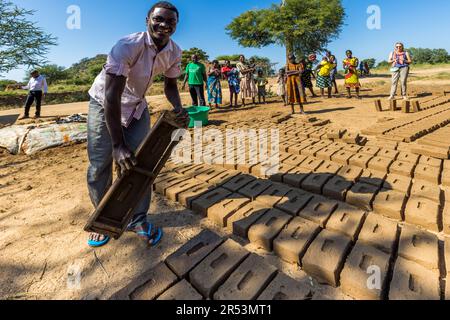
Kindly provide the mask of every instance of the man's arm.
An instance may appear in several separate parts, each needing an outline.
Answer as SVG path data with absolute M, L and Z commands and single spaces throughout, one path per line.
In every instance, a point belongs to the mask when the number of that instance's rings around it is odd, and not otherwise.
M 105 95 L 105 100 L 104 104 L 105 112 L 105 119 L 112 142 L 113 148 L 113 158 L 120 167 L 122 171 L 127 171 L 137 164 L 136 160 L 133 154 L 125 144 L 123 134 L 121 118 L 121 99 L 126 83 L 126 77 L 122 76 L 118 76 L 111 74 L 106 74 Z
M 48 85 L 45 77 L 43 77 L 43 89 L 44 97 L 48 92 Z
M 173 107 L 174 108 L 174 112 L 177 114 L 178 118 L 183 125 L 189 120 L 189 116 L 186 110 L 182 108 L 182 105 L 180 96 L 177 84 L 177 78 L 171 78 L 165 77 L 164 91 L 167 99 Z
M 413 62 L 410 54 L 407 50 L 406 55 L 408 64 L 412 64 L 412 62 Z
M 22 89 L 25 90 L 29 90 L 30 88 L 30 86 L 31 78 L 26 86 L 22 86 Z

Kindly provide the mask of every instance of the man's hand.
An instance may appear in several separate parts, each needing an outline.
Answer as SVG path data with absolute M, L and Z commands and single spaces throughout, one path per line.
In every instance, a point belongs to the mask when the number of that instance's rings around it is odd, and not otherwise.
M 128 171 L 130 171 L 133 167 L 137 165 L 137 161 L 134 154 L 133 153 L 129 148 L 124 145 L 120 145 L 118 146 L 113 148 L 113 158 L 117 165 L 119 166 L 122 173 Z
M 181 107 L 177 107 L 179 108 L 174 108 L 174 110 L 173 110 L 176 115 L 176 120 L 180 125 L 180 126 L 184 128 L 188 126 L 190 121 L 190 118 L 188 113 L 187 110 Z

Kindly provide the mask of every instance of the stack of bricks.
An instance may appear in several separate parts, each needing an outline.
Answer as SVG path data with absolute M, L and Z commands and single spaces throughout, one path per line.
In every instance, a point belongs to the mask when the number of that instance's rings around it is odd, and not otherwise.
M 411 149 L 413 153 L 436 158 L 441 159 L 449 159 L 450 151 L 450 142 L 447 140 L 450 135 L 450 125 L 445 127 L 441 128 L 430 134 L 418 140 L 418 144 Z

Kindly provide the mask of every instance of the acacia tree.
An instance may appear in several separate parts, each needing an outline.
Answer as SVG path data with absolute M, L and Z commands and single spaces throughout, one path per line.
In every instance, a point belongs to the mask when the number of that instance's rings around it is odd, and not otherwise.
M 32 67 L 41 65 L 47 62 L 45 58 L 50 46 L 56 45 L 56 38 L 50 34 L 46 34 L 43 30 L 35 26 L 35 23 L 29 20 L 29 16 L 33 15 L 34 11 L 20 8 L 8 1 L 0 0 L 0 74 L 5 73 L 20 66 Z
M 251 10 L 244 13 L 234 19 L 226 28 L 229 35 L 243 47 L 254 47 L 259 48 L 274 44 L 285 46 L 287 54 L 294 53 L 303 56 L 309 53 L 323 51 L 332 39 L 337 38 L 342 28 L 345 16 L 344 9 L 340 0 L 286 0 L 280 5 L 275 3 L 268 9 Z

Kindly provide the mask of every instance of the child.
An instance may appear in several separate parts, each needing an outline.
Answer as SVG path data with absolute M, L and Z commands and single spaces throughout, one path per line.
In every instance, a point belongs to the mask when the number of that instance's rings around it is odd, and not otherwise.
M 324 89 L 327 88 L 328 98 L 331 98 L 332 83 L 330 75 L 332 69 L 335 68 L 336 64 L 331 63 L 327 57 L 323 57 L 321 63 L 317 66 L 316 70 L 319 70 L 317 77 L 317 87 L 320 88 L 321 92 L 321 96 L 324 97 Z
M 313 69 L 312 62 L 302 58 L 301 62 L 303 69 L 303 71 L 301 75 L 301 79 L 303 87 L 303 95 L 306 96 L 306 88 L 308 88 L 312 95 L 312 97 L 317 97 L 317 96 L 314 92 L 313 87 L 312 80 L 311 80 L 314 75 L 313 74 Z
M 338 88 L 336 80 L 337 68 L 337 61 L 335 56 L 334 55 L 330 55 L 329 61 L 334 64 L 335 64 L 335 67 L 331 70 L 330 75 L 331 81 L 334 88 L 334 94 L 339 94 L 338 89 Z
M 256 82 L 258 90 L 258 101 L 260 105 L 261 103 L 261 97 L 262 99 L 264 104 L 266 104 L 266 86 L 268 83 L 268 81 L 265 76 L 264 78 L 263 70 L 259 69 L 257 75 Z
M 286 70 L 283 68 L 279 70 L 279 72 L 277 80 L 278 86 L 277 93 L 282 99 L 285 107 L 286 105 L 287 107 L 286 92 Z

